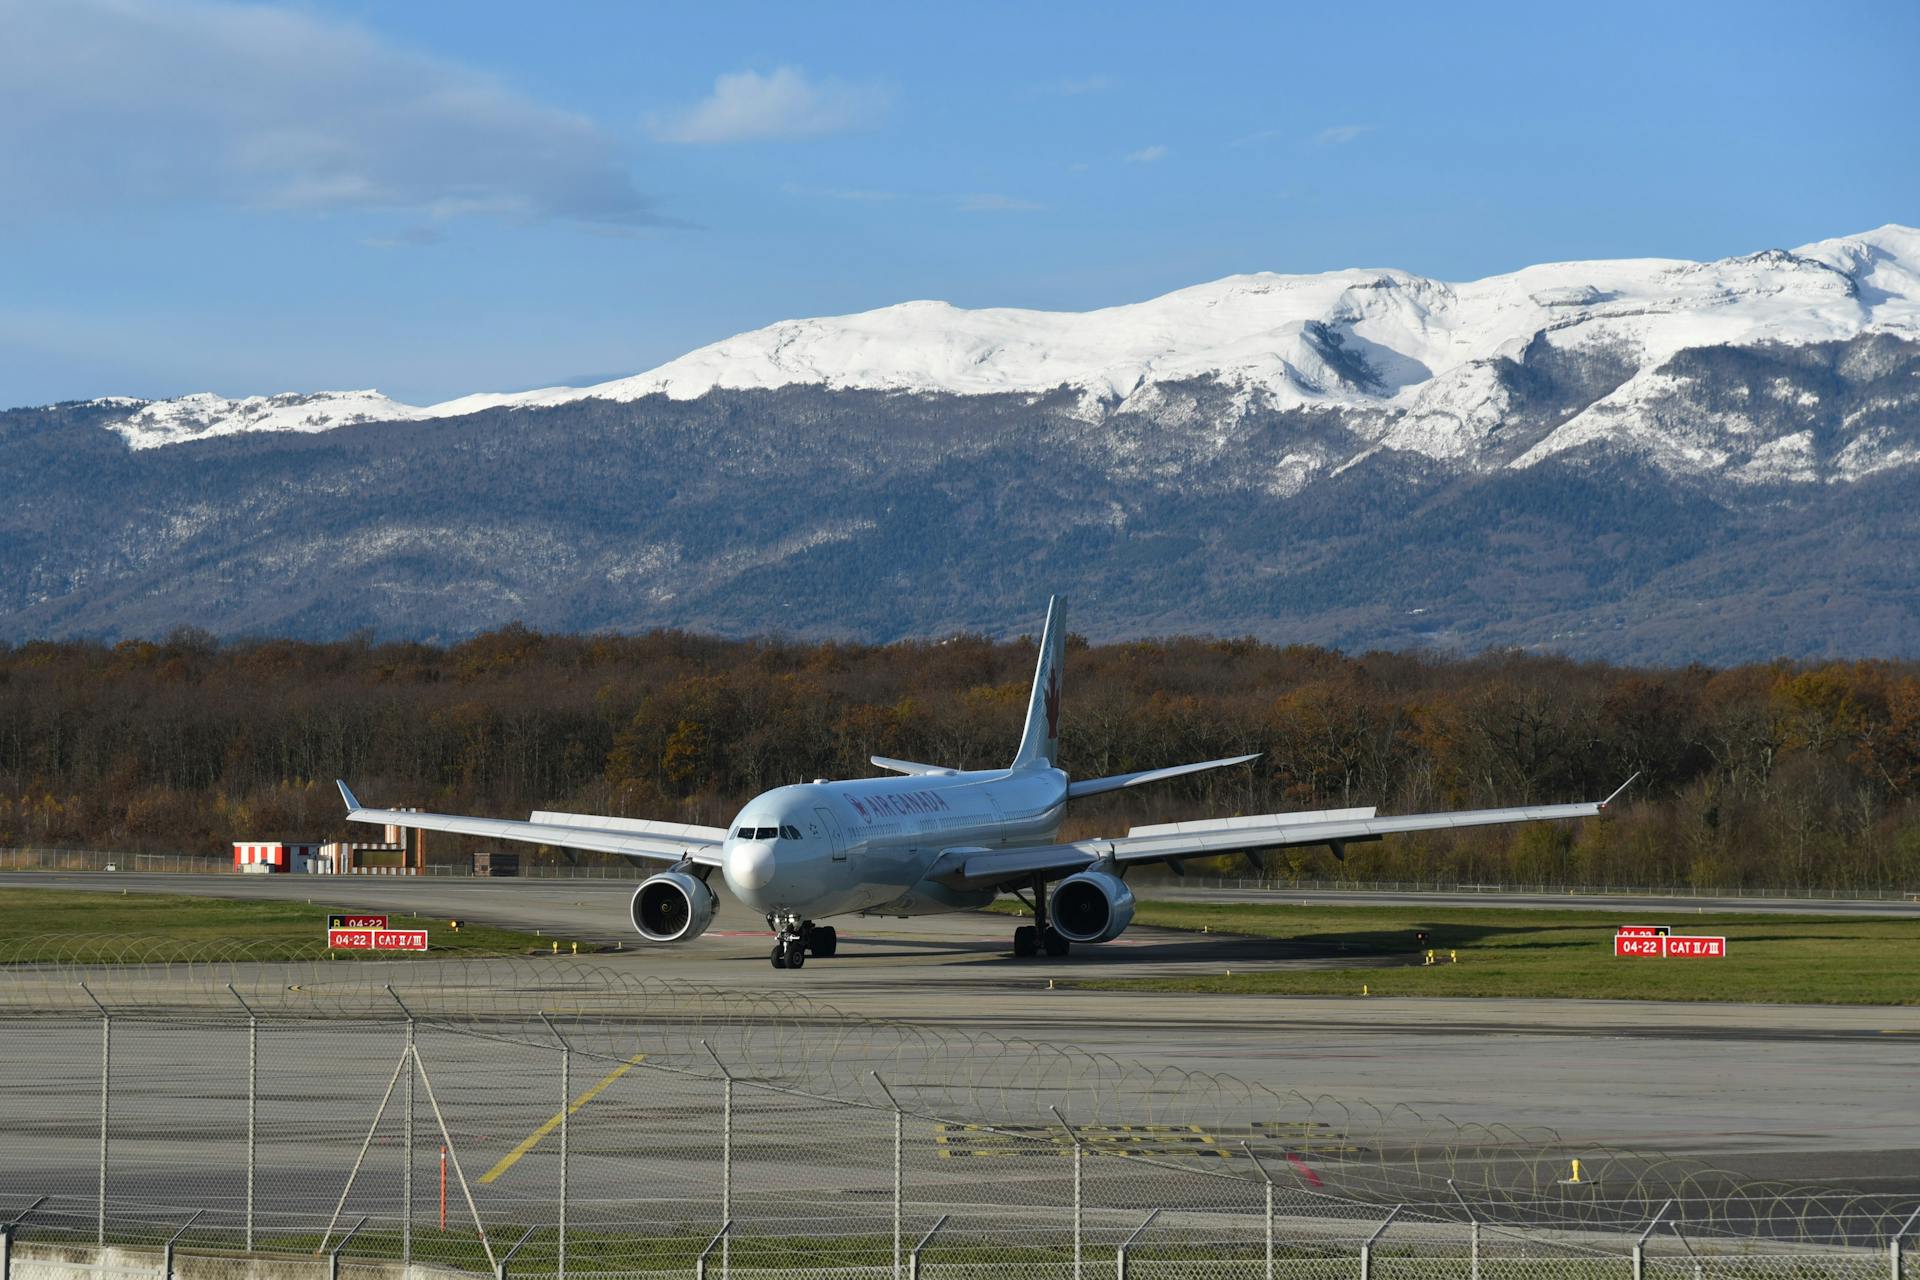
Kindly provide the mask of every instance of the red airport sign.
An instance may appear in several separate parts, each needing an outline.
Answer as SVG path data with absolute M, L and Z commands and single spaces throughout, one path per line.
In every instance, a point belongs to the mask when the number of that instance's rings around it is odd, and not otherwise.
M 1614 952 L 1616 957 L 1684 958 L 1723 958 L 1727 955 L 1726 938 L 1705 936 L 1630 934 L 1623 932 L 1615 935 Z
M 1665 936 L 1671 934 L 1671 927 L 1666 925 L 1622 925 L 1617 928 L 1616 936 L 1633 936 L 1637 937 L 1656 936 Z
M 351 929 L 385 929 L 389 927 L 389 916 L 382 914 L 334 914 L 329 917 L 328 930 Z
M 328 929 L 328 945 L 330 949 L 392 951 L 425 951 L 429 949 L 427 930 L 352 928 Z

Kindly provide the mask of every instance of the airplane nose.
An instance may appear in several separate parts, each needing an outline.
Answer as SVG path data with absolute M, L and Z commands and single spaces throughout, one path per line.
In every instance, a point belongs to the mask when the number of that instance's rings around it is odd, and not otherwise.
M 750 891 L 763 888 L 772 882 L 775 871 L 775 860 L 773 848 L 766 842 L 737 842 L 726 851 L 724 871 L 730 884 L 738 890 Z

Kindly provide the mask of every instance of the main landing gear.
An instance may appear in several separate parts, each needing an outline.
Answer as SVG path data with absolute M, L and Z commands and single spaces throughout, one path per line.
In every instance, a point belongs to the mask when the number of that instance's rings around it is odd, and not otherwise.
M 802 968 L 809 953 L 818 958 L 830 958 L 837 952 L 837 930 L 830 926 L 817 926 L 789 915 L 785 916 L 769 916 L 768 923 L 775 930 L 776 939 L 771 956 L 772 966 L 777 969 Z
M 1056 932 L 1048 921 L 1045 882 L 1036 878 L 1032 887 L 1033 896 L 1032 903 L 1035 923 L 1030 926 L 1020 926 L 1014 931 L 1013 946 L 1015 958 L 1031 958 L 1043 952 L 1050 957 L 1063 957 L 1069 954 L 1071 942 Z

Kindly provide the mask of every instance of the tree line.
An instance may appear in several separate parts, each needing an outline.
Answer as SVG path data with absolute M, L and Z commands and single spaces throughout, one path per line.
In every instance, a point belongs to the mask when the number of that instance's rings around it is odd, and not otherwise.
M 344 822 L 332 778 L 347 777 L 367 803 L 515 816 L 544 807 L 722 825 L 750 795 L 782 783 L 866 774 L 875 754 L 969 768 L 1004 764 L 1016 747 L 1036 652 L 1031 638 L 1001 643 L 977 635 L 881 646 L 722 639 L 671 631 L 634 635 L 557 635 L 511 626 L 455 644 L 217 640 L 195 631 L 109 645 L 76 641 L 0 645 L 0 845 L 223 853 L 233 839 L 365 836 Z M 1259 751 L 1255 764 L 1077 803 L 1064 834 L 1071 839 L 1174 818 L 1373 805 L 1386 812 L 1600 798 L 1636 771 L 1641 778 L 1610 816 L 1598 821 L 1395 837 L 1349 848 L 1343 865 L 1324 849 L 1273 850 L 1252 861 L 1286 876 L 1763 888 L 1920 888 L 1920 664 L 1871 661 L 1638 669 L 1534 654 L 1341 653 L 1313 647 L 1188 637 L 1093 646 L 1070 638 L 1063 700 L 1061 765 L 1081 777 Z M 445 836 L 429 848 L 450 858 L 464 846 Z

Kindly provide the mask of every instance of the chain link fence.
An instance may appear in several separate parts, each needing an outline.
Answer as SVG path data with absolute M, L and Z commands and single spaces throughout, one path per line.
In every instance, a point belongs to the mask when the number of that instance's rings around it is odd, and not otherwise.
M 1223 1076 L 1151 1069 L 1066 1048 L 861 1019 L 795 996 L 756 996 L 653 982 L 585 961 L 256 961 L 190 959 L 108 967 L 28 962 L 0 967 L 0 1217 L 15 1274 L 35 1280 L 114 1274 L 260 1280 L 431 1280 L 435 1275 L 969 1277 L 1335 1277 L 1900 1277 L 1900 1245 L 1920 1211 L 1912 1202 L 1756 1187 L 1703 1167 L 1636 1153 L 1569 1149 L 1552 1135 L 1454 1126 L 1441 1119 L 1289 1094 Z

